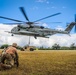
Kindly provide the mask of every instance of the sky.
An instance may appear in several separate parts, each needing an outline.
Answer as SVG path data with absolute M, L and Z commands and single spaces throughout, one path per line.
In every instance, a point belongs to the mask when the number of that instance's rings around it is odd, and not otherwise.
M 8 17 L 11 18 L 16 19 L 27 22 L 27 21 L 20 10 L 19 6 L 20 7 L 24 7 L 25 10 L 30 21 L 35 21 L 44 17 L 57 13 L 61 13 L 61 14 L 51 17 L 41 21 L 43 26 L 48 27 L 52 29 L 63 29 L 63 31 L 66 27 L 66 25 L 72 22 L 75 22 L 75 16 L 74 16 L 76 13 L 76 0 L 0 0 L 0 16 Z M 53 44 L 57 43 L 61 45 L 62 46 L 69 46 L 73 43 L 76 43 L 76 33 L 74 32 L 74 28 L 73 28 L 70 35 L 72 36 L 70 36 L 62 34 L 61 35 L 57 34 L 56 34 L 52 36 L 51 35 L 49 39 L 44 38 L 40 38 L 34 39 L 34 37 L 31 37 L 30 42 L 31 42 L 30 45 L 37 46 L 51 47 Z M 29 36 L 22 36 L 16 35 L 12 37 L 11 34 L 9 34 L 3 31 L 7 31 L 7 30 L 9 31 L 14 27 L 17 25 L 7 25 L 2 23 L 14 23 L 16 22 L 0 18 L 0 45 L 7 43 L 8 44 L 13 44 L 11 43 L 16 42 L 18 45 L 23 46 L 27 44 L 28 44 L 29 38 Z M 60 23 L 51 23 L 53 22 L 62 22 Z M 34 40 L 31 40 L 32 39 Z

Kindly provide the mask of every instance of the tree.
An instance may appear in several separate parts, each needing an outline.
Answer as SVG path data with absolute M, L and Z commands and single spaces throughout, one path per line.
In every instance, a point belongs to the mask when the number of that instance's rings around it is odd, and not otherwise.
M 70 49 L 74 50 L 75 49 L 76 49 L 75 43 L 73 43 L 70 45 Z
M 52 49 L 58 50 L 59 48 L 60 50 L 60 45 L 55 43 L 52 47 Z
M 62 45 L 61 50 L 69 50 L 69 47 L 65 46 L 63 46 Z
M 3 44 L 0 48 L 3 49 L 8 47 L 10 45 L 7 44 Z

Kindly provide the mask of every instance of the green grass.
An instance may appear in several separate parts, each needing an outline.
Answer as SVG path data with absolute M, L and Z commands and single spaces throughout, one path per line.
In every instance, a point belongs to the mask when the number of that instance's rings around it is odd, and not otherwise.
M 47 51 L 34 51 L 30 52 L 22 51 L 18 51 L 19 55 L 19 62 L 20 64 L 19 68 L 13 67 L 15 68 L 9 69 L 11 70 L 0 71 L 0 75 L 76 75 L 76 52 L 75 50 L 71 51 L 73 50 L 69 50 L 61 51 L 63 50 L 56 51 L 58 50 L 52 51 L 54 50 L 50 51 L 51 50 Z

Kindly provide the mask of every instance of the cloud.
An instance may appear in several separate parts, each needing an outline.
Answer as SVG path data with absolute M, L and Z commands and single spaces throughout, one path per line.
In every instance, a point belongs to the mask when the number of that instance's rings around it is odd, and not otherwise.
M 36 0 L 36 2 L 40 3 L 44 3 L 48 4 L 51 3 L 47 0 Z
M 42 46 L 46 47 L 50 47 L 54 44 L 57 43 L 62 46 L 69 46 L 73 43 L 76 43 L 76 34 L 71 34 L 71 36 L 63 34 L 59 35 L 55 35 L 57 34 L 50 36 L 50 38 L 44 38 L 38 37 L 36 40 L 35 38 L 31 36 L 30 39 L 30 45 L 35 46 L 40 46 L 38 47 Z M 16 42 L 18 45 L 23 46 L 27 45 L 29 42 L 29 36 L 26 36 L 14 35 L 12 38 L 11 34 L 10 34 L 3 31 L 8 31 L 6 30 L 10 31 L 14 26 L 15 28 L 15 25 L 10 25 L 12 26 L 8 25 L 0 24 L 0 45 L 7 43 L 8 44 L 13 44 L 11 43 Z M 46 24 L 45 23 L 45 25 L 46 25 Z
M 44 28 L 49 28 L 49 25 L 45 23 L 42 24 L 42 26 L 46 27 Z
M 61 26 L 57 26 L 56 29 L 59 30 L 63 30 L 65 29 Z
M 75 41 L 76 41 L 75 37 L 76 39 L 76 34 L 71 34 L 71 36 L 67 35 L 62 34 L 64 35 L 61 36 L 57 36 L 54 38 L 56 41 L 54 41 L 62 46 L 70 46 L 72 43 L 76 43 Z M 58 40 L 56 40 L 56 39 L 57 39 Z
M 36 2 L 40 2 L 41 3 L 46 2 L 46 0 L 36 0 Z

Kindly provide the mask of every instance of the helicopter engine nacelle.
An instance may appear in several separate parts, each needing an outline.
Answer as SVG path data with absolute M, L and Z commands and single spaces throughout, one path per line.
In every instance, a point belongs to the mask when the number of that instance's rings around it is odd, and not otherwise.
M 22 29 L 29 28 L 29 26 L 27 25 L 18 25 L 18 28 L 24 28 Z

